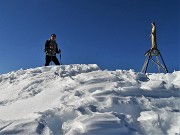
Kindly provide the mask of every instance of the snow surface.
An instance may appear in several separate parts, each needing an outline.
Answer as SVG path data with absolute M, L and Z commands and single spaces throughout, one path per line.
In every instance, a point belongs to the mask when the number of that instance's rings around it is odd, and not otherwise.
M 137 73 L 132 70 L 118 70 L 114 71 L 102 70 L 95 64 L 90 64 L 88 65 L 68 65 L 58 66 L 40 67 L 32 69 L 14 71 L 9 73 L 0 75 L 0 134 L 38 134 L 51 135 L 55 134 L 64 135 L 136 135 L 140 134 L 155 135 L 180 135 L 180 71 L 176 71 L 172 73 L 162 74 L 145 74 Z

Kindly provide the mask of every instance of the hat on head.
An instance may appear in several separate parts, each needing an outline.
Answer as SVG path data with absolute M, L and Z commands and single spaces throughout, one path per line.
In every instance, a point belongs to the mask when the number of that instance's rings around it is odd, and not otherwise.
M 52 34 L 50 35 L 56 37 L 56 34 Z

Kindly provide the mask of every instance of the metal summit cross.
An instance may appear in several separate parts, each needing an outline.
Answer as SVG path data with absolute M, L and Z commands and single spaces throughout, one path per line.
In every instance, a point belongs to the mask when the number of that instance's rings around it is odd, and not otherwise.
M 156 64 L 158 66 L 158 70 L 159 74 L 160 72 L 161 67 L 167 74 L 168 72 L 168 71 L 165 64 L 161 54 L 159 50 L 157 49 L 156 34 L 156 27 L 155 22 L 153 22 L 151 23 L 152 27 L 152 30 L 150 35 L 151 39 L 152 46 L 150 50 L 148 50 L 145 54 L 146 58 L 143 66 L 141 71 L 142 73 L 146 73 L 147 72 L 148 64 L 149 66 L 149 61 L 152 60 L 152 62 Z M 162 62 L 161 64 L 158 58 L 158 56 L 160 56 Z M 153 56 L 156 57 L 156 60 L 153 59 Z
M 149 50 L 144 54 L 146 57 L 144 64 L 141 71 L 142 73 L 146 73 L 148 68 L 149 62 L 150 60 L 155 64 L 158 66 L 158 71 L 160 74 L 160 69 L 162 69 L 167 73 L 168 73 L 168 69 L 167 68 L 160 52 L 158 49 L 151 49 Z M 158 56 L 160 56 L 162 62 L 161 64 L 158 58 Z M 153 57 L 156 57 L 156 60 L 153 59 Z

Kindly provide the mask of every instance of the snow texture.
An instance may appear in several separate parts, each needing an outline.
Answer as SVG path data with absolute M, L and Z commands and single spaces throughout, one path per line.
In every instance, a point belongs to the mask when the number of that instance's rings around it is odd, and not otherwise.
M 52 135 L 56 134 L 63 135 L 140 135 L 144 134 L 149 135 L 180 135 L 180 71 L 174 71 L 173 73 L 161 74 L 147 74 L 137 73 L 132 70 L 118 70 L 114 71 L 102 70 L 95 64 L 83 65 L 68 65 L 58 66 L 40 67 L 32 69 L 14 71 L 9 73 L 0 75 L 0 135 L 5 134 L 31 134 L 36 135 L 40 134 L 47 135 Z

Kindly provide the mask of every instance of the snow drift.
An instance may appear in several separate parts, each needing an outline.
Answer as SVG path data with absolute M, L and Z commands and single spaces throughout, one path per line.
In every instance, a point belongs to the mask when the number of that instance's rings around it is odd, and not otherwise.
M 68 65 L 58 66 L 40 67 L 32 69 L 14 71 L 6 74 L 0 75 L 0 134 L 38 134 L 51 135 L 55 134 L 70 135 L 79 135 L 83 134 L 90 135 L 111 135 L 130 134 L 134 135 L 143 134 L 153 135 L 155 134 L 162 135 L 160 134 L 180 135 L 180 71 L 177 71 L 170 74 L 145 74 L 137 73 L 132 70 L 122 70 L 110 71 L 106 70 L 102 71 L 98 66 L 94 64 L 89 65 Z

